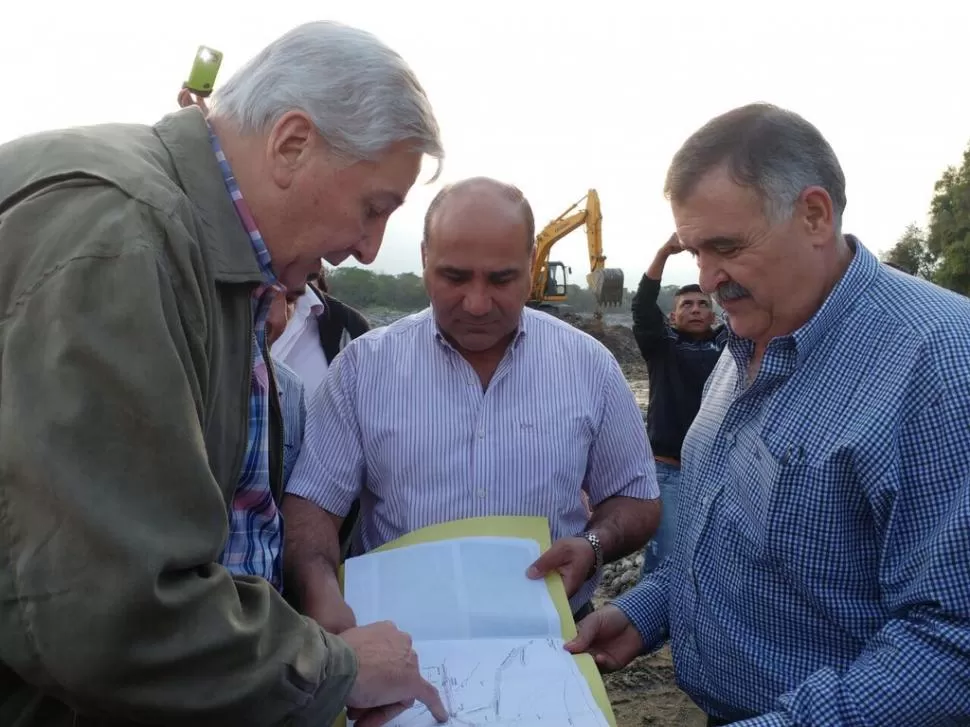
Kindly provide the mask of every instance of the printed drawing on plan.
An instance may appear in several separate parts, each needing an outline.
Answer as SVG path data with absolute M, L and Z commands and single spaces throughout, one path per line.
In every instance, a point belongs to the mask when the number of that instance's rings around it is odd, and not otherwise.
M 534 639 L 510 650 L 496 663 L 491 658 L 487 664 L 480 655 L 469 655 L 468 659 L 448 658 L 441 663 L 422 667 L 425 678 L 438 689 L 450 717 L 447 727 L 529 727 L 533 725 L 547 725 L 551 727 L 583 727 L 605 724 L 597 715 L 598 709 L 586 700 L 582 686 L 571 679 L 552 689 L 542 681 L 542 667 L 562 658 L 562 646 L 551 639 Z M 392 727 L 431 727 L 438 724 L 423 704 L 418 703 L 391 723 Z M 529 674 L 529 667 L 541 669 Z

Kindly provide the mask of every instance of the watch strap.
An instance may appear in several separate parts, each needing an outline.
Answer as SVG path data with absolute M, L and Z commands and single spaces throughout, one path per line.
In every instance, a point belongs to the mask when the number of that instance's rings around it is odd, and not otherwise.
M 603 553 L 601 544 L 599 538 L 595 532 L 589 531 L 583 531 L 579 536 L 586 540 L 593 549 L 595 558 L 594 563 L 589 573 L 586 577 L 587 581 L 594 576 L 603 566 Z

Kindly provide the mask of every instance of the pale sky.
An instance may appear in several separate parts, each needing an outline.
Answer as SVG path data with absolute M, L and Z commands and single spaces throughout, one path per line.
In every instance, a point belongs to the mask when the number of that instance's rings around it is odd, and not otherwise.
M 355 0 L 259 2 L 165 0 L 162 4 L 56 0 L 42 3 L 4 2 L 0 30 L 0 65 L 7 87 L 0 120 L 0 142 L 41 129 L 114 121 L 152 123 L 176 106 L 175 98 L 200 43 L 223 50 L 222 80 L 267 43 L 301 21 L 333 19 L 369 29 L 402 54 L 415 69 L 437 112 L 448 154 L 441 183 L 475 175 L 491 175 L 520 186 L 532 202 L 540 228 L 593 187 L 601 193 L 606 264 L 623 268 L 631 289 L 673 227 L 669 207 L 661 194 L 665 169 L 680 143 L 709 117 L 750 101 L 770 101 L 796 110 L 818 126 L 840 157 L 849 184 L 845 228 L 875 252 L 889 248 L 910 222 L 924 223 L 934 184 L 947 164 L 958 163 L 970 136 L 970 94 L 965 87 L 970 4 L 960 0 L 905 2 L 892 9 L 884 2 L 848 0 L 792 4 L 755 0 L 673 2 L 508 0 L 468 3 L 427 0 Z M 418 182 L 404 208 L 392 217 L 375 270 L 393 273 L 420 270 L 419 243 L 423 213 L 438 186 Z M 552 257 L 573 266 L 572 281 L 582 284 L 588 267 L 582 230 L 558 242 Z M 671 259 L 664 282 L 683 283 L 696 279 L 694 263 L 685 255 Z

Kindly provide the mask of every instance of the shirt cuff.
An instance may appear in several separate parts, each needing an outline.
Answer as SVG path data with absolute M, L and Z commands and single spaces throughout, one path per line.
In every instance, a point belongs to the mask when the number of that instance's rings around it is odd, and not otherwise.
M 666 579 L 648 577 L 622 595 L 608 603 L 620 609 L 638 631 L 644 645 L 644 652 L 651 652 L 662 646 L 668 635 L 667 588 Z
M 298 476 L 295 470 L 284 488 L 285 494 L 299 497 L 310 502 L 319 508 L 338 517 L 345 518 L 349 513 L 356 497 L 344 492 L 334 484 L 329 483 L 325 484 L 321 481 L 315 481 L 307 477 Z M 295 467 L 299 469 L 299 462 Z

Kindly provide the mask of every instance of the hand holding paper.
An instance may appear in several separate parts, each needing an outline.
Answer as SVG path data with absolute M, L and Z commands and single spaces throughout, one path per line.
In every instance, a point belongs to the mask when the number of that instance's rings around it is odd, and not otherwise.
M 567 650 L 575 654 L 588 652 L 602 671 L 607 672 L 614 671 L 624 667 L 643 652 L 643 641 L 638 631 L 621 610 L 610 604 L 595 611 L 577 625 L 578 633 L 576 637 L 564 645 Z
M 535 561 L 527 570 L 527 576 L 531 579 L 539 579 L 554 571 L 558 571 L 561 575 L 567 596 L 571 598 L 579 589 L 587 579 L 595 563 L 595 554 L 589 542 L 583 538 L 573 537 L 559 539 Z

